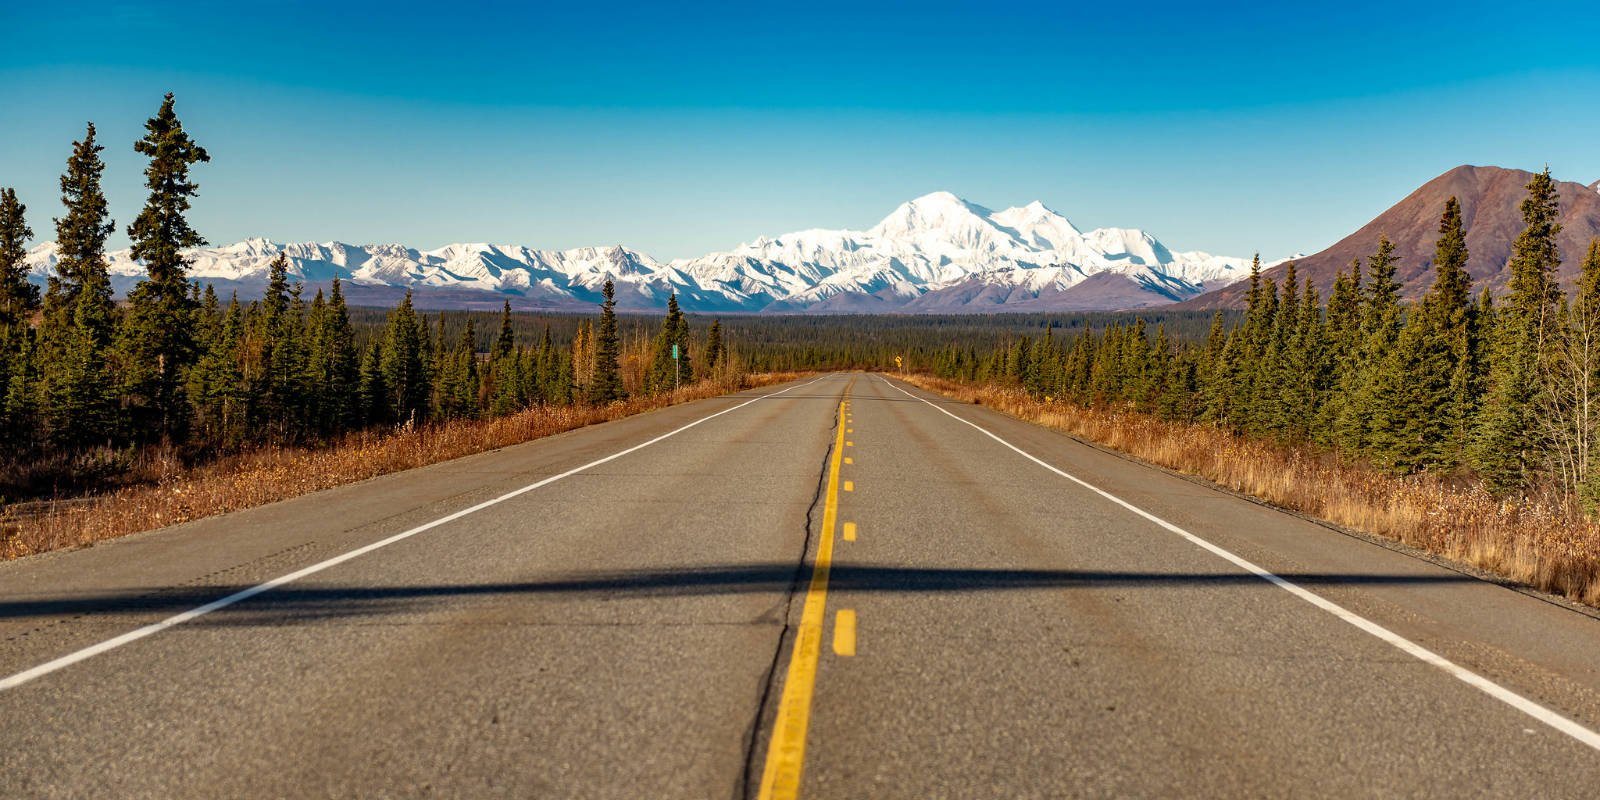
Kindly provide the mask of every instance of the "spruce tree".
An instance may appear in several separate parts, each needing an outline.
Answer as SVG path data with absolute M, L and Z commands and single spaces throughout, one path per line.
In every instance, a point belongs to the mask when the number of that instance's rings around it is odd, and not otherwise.
M 1271 377 L 1268 371 L 1269 350 L 1273 336 L 1273 326 L 1277 315 L 1278 297 L 1276 283 L 1261 276 L 1259 255 L 1252 262 L 1245 320 L 1232 338 L 1231 371 L 1228 387 L 1232 397 L 1229 403 L 1231 411 L 1230 427 L 1254 434 L 1263 433 L 1265 426 L 1262 421 L 1271 413 L 1264 399 Z
M 489 398 L 489 415 L 495 417 L 508 415 L 519 411 L 528 405 L 527 397 L 525 393 L 528 381 L 523 367 L 524 361 L 520 354 L 514 349 L 497 357 L 490 365 L 494 379 Z
M 1288 440 L 1297 442 L 1310 439 L 1317 433 L 1316 426 L 1322 415 L 1322 408 L 1333 382 L 1332 362 L 1319 296 L 1311 281 L 1307 280 L 1299 304 L 1299 317 L 1288 360 L 1289 377 L 1284 397 L 1284 405 L 1291 415 L 1286 432 Z
M 383 369 L 384 359 L 382 337 L 375 337 L 363 351 L 359 372 L 360 425 L 386 424 L 392 421 L 389 393 Z
M 1422 442 L 1421 465 L 1429 469 L 1451 471 L 1463 463 L 1482 388 L 1481 348 L 1475 342 L 1475 315 L 1470 292 L 1471 280 L 1466 268 L 1469 258 L 1459 200 L 1451 196 L 1441 218 L 1434 260 L 1435 281 L 1422 303 L 1418 321 L 1422 329 L 1410 342 L 1427 352 L 1418 358 L 1421 363 L 1432 365 L 1417 376 L 1424 385 L 1418 407 L 1411 413 L 1425 421 L 1417 436 Z M 1442 380 L 1435 370 L 1442 367 L 1449 371 Z
M 1261 406 L 1256 419 L 1257 433 L 1282 441 L 1295 438 L 1292 429 L 1295 421 L 1304 411 L 1291 405 L 1290 395 L 1296 377 L 1292 372 L 1296 364 L 1296 338 L 1301 320 L 1299 311 L 1300 289 L 1296 265 L 1291 261 L 1286 265 L 1282 290 L 1272 320 L 1267 347 L 1255 394 Z
M 23 450 L 31 444 L 31 432 L 36 426 L 31 395 L 34 389 L 36 364 L 33 349 L 33 332 L 27 321 L 38 304 L 38 289 L 27 281 L 26 242 L 33 235 L 25 221 L 25 208 L 10 188 L 0 188 L 0 463 L 10 463 L 19 459 Z
M 554 346 L 550 328 L 546 325 L 538 354 L 536 381 L 541 388 L 542 402 L 553 405 L 566 405 L 573 403 L 575 390 L 572 359 Z
M 445 313 L 441 310 L 436 317 L 435 334 L 429 338 L 425 327 L 423 331 L 423 362 L 428 365 L 428 375 L 432 391 L 431 396 L 431 407 L 438 410 L 441 406 L 440 386 L 443 382 L 453 351 L 446 343 L 446 326 Z
M 440 416 L 444 419 L 468 419 L 477 417 L 479 380 L 476 357 L 476 334 L 473 322 L 470 316 L 456 345 L 443 360 L 438 380 L 439 406 Z
M 1223 313 L 1219 310 L 1214 313 L 1198 370 L 1201 387 L 1201 416 L 1205 421 L 1221 427 L 1228 427 L 1233 417 L 1232 402 L 1233 395 L 1232 386 L 1233 374 L 1232 355 L 1229 351 L 1229 345 L 1233 338 L 1225 327 Z M 1082 404 L 1092 399 L 1081 389 L 1076 400 Z M 1086 349 L 1089 344 L 1088 337 L 1084 336 L 1079 339 Z M 1082 358 L 1086 361 L 1093 357 L 1086 352 Z M 1080 376 L 1078 383 L 1081 387 L 1084 383 Z
M 387 396 L 386 416 L 393 421 L 406 424 L 423 422 L 427 418 L 430 387 L 424 342 L 427 337 L 425 320 L 416 314 L 412 302 L 411 293 L 408 289 L 401 303 L 390 313 L 383 337 L 381 366 L 382 384 Z
M 113 339 L 116 317 L 105 254 L 105 241 L 114 228 L 101 185 L 104 167 L 94 125 L 89 123 L 83 140 L 76 142 L 60 183 L 65 214 L 55 220 L 58 255 L 55 277 L 50 280 L 44 304 L 45 316 L 40 329 L 42 374 L 40 383 L 41 403 L 50 436 L 60 447 L 73 448 L 114 443 L 119 425 L 115 411 L 114 376 L 106 356 Z
M 306 374 L 303 344 L 303 325 L 299 317 L 298 285 L 291 286 L 287 273 L 286 254 L 280 253 L 269 265 L 268 283 L 257 313 L 253 317 L 249 336 L 252 355 L 247 361 L 251 368 L 245 375 L 253 406 L 251 415 L 258 430 L 264 432 L 269 440 L 281 442 L 293 440 L 300 433 L 299 422 L 304 416 L 304 407 L 309 393 L 304 390 Z
M 587 393 L 587 401 L 597 405 L 603 405 L 626 397 L 619 370 L 620 343 L 615 312 L 615 296 L 613 282 L 609 280 L 604 283 L 600 322 L 594 338 L 594 371 Z
M 1390 356 L 1398 341 L 1403 322 L 1398 295 L 1399 285 L 1395 279 L 1398 261 L 1393 243 L 1384 234 L 1380 239 L 1377 252 L 1368 259 L 1368 281 L 1361 326 L 1361 339 L 1346 403 L 1337 422 L 1336 436 L 1342 448 L 1352 453 L 1373 456 L 1385 462 L 1405 435 L 1406 421 L 1396 413 L 1403 404 L 1396 396 L 1407 376 L 1398 374 Z
M 1520 204 L 1525 227 L 1514 242 L 1510 268 L 1509 292 L 1502 307 L 1497 310 L 1487 391 L 1471 450 L 1472 461 L 1492 490 L 1507 493 L 1526 488 L 1544 456 L 1538 436 L 1535 403 L 1542 384 L 1542 366 L 1549 353 L 1552 329 L 1560 294 L 1554 277 L 1561 261 L 1556 238 L 1560 231 L 1557 189 L 1547 169 L 1529 181 L 1527 198 Z
M 321 311 L 313 315 L 309 364 L 318 417 L 314 423 L 322 436 L 334 435 L 355 427 L 362 414 L 359 403 L 361 354 L 357 349 L 354 329 L 350 319 L 340 280 L 336 277 L 331 284 L 329 301 Z
M 1360 377 L 1360 361 L 1364 339 L 1362 325 L 1364 314 L 1363 289 L 1360 258 L 1352 259 L 1348 270 L 1338 273 L 1331 288 L 1324 328 L 1326 334 L 1327 356 L 1333 377 L 1325 403 L 1321 407 L 1313 438 L 1320 444 L 1331 447 L 1338 445 L 1339 422 L 1351 401 Z
M 40 444 L 38 439 L 39 425 L 37 388 L 40 368 L 34 330 L 23 323 L 0 327 L 0 463 L 17 463 Z
M 1413 312 L 1396 341 L 1382 357 L 1371 401 L 1374 424 L 1372 454 L 1379 463 L 1401 474 L 1421 468 L 1450 470 L 1459 462 L 1462 429 L 1459 422 L 1474 401 L 1470 387 L 1452 385 L 1461 376 L 1468 332 L 1470 278 L 1465 271 L 1468 256 L 1458 200 L 1452 197 L 1447 203 L 1440 224 L 1434 259 L 1435 281 Z
M 690 328 L 685 316 L 679 311 L 676 316 L 677 320 L 674 332 L 674 342 L 679 348 L 679 357 L 673 365 L 677 371 L 678 385 L 687 385 L 693 381 L 694 371 L 689 349 L 690 335 Z M 671 306 L 677 307 L 674 293 L 671 299 Z
M 724 356 L 723 334 L 719 319 L 714 319 L 707 334 L 707 342 L 703 359 L 703 369 L 707 375 L 714 375 Z
M 175 114 L 173 94 L 168 93 L 156 115 L 146 122 L 146 135 L 134 144 L 135 151 L 150 158 L 145 173 L 148 196 L 145 206 L 127 230 L 132 242 L 132 256 L 144 266 L 149 275 L 128 294 L 128 312 L 120 335 L 124 361 L 124 388 L 134 408 L 147 418 L 139 424 L 153 436 L 171 438 L 182 433 L 187 410 L 183 392 L 183 374 L 195 357 L 194 308 L 187 279 L 189 261 L 182 250 L 205 245 L 205 241 L 189 224 L 185 217 L 198 186 L 188 178 L 191 165 L 210 161 L 208 153 L 190 138 Z
M 499 331 L 491 348 L 484 375 L 487 406 L 489 416 L 502 416 L 519 410 L 526 405 L 524 390 L 526 379 L 523 374 L 521 360 L 517 352 L 515 334 L 512 324 L 510 304 L 508 299 L 503 305 Z
M 510 355 L 515 350 L 515 333 L 512 325 L 511 310 L 509 300 L 504 302 L 498 333 L 490 355 L 492 359 L 496 360 Z
M 53 305 L 63 320 L 70 318 L 79 293 L 86 288 L 109 291 L 109 280 L 106 276 L 105 241 L 114 229 L 114 223 L 108 216 L 108 204 L 101 185 L 105 165 L 99 154 L 105 150 L 97 141 L 95 125 L 88 123 L 84 140 L 73 142 L 73 151 L 60 183 L 66 214 L 55 220 L 58 255 L 54 276 L 49 287 L 57 299 Z
M 27 242 L 34 234 L 25 221 L 26 206 L 19 202 L 13 188 L 0 188 L 0 327 L 17 324 L 26 320 L 39 305 L 39 289 L 28 281 L 28 267 L 26 263 Z

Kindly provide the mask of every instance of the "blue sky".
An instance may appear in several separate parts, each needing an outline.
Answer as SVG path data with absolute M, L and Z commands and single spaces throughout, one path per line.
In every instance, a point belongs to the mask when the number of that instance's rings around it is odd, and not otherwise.
M 689 256 L 804 227 L 868 227 L 903 200 L 941 188 L 996 209 L 1040 199 L 1081 226 L 1142 226 L 1175 248 L 1274 256 L 1326 247 L 1432 176 L 1463 162 L 1539 169 L 1587 183 L 1600 177 L 1600 13 L 1589 3 L 1550 1 L 1533 12 L 1505 2 L 1285 4 L 846 3 L 554 4 L 269 2 L 0 3 L 0 184 L 16 187 L 42 240 L 59 208 L 56 177 L 85 120 L 95 120 L 108 147 L 108 190 L 120 229 L 138 210 L 142 164 L 130 146 L 165 91 L 177 92 L 180 116 L 215 161 L 199 168 L 194 225 L 216 244 L 260 234 L 277 240 L 395 241 L 426 248 L 461 240 L 557 247 L 623 242 L 661 258 Z

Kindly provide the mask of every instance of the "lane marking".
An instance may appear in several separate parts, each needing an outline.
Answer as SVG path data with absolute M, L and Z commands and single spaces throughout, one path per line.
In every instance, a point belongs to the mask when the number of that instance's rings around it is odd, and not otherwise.
M 846 492 L 854 492 L 854 486 L 853 481 L 845 481 L 843 489 Z
M 833 650 L 836 655 L 844 657 L 852 657 L 856 655 L 856 643 L 857 635 L 856 612 L 850 609 L 840 609 L 836 614 L 834 626 Z
M 845 431 L 848 433 L 854 433 L 853 428 L 849 428 Z
M 766 394 L 696 420 L 671 431 L 613 454 L 524 486 L 494 498 L 268 581 L 68 654 L 32 668 L 0 679 L 0 691 L 9 690 L 64 668 L 214 612 L 414 536 L 635 452 L 677 435 L 710 420 L 743 408 L 756 402 L 813 384 L 830 376 L 823 376 L 809 382 Z
M 853 458 L 849 457 L 845 457 L 843 462 L 847 465 L 853 465 Z
M 845 541 L 856 541 L 857 535 L 857 524 L 854 522 L 845 522 L 843 525 L 843 532 L 842 536 Z
M 842 455 L 844 404 L 840 403 L 838 431 L 830 461 L 827 487 L 817 555 L 806 597 L 766 757 L 759 795 L 760 800 L 792 800 L 798 796 L 803 768 L 806 739 L 825 622 L 826 598 L 838 512 L 838 494 Z
M 845 444 L 846 447 L 853 447 L 854 445 L 853 441 L 846 441 Z
M 1600 750 L 1600 733 L 1455 663 L 1440 655 L 1382 626 L 1265 569 L 1223 548 L 1056 467 L 1023 450 L 977 424 L 960 417 L 883 379 L 886 384 L 958 421 L 975 429 L 1004 446 L 1050 471 L 1083 487 L 1166 530 L 1175 534 L 1357 628 L 1432 666 L 1593 749 Z

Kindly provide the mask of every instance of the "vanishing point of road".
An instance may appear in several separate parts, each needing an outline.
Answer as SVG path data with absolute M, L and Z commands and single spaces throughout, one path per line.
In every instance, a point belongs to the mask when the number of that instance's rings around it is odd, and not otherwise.
M 843 374 L 706 400 L 99 546 L 0 565 L 0 797 L 239 797 L 950 798 L 1116 796 L 1592 796 L 1600 783 L 1600 620 L 1593 614 L 1304 520 L 972 405 L 957 404 L 876 374 Z

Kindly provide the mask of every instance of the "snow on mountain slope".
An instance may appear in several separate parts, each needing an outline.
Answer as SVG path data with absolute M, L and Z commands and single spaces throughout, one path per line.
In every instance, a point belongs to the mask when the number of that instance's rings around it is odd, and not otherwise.
M 669 292 L 676 292 L 685 309 L 700 311 L 991 311 L 1024 303 L 1032 310 L 1146 306 L 1180 301 L 1236 281 L 1248 275 L 1248 259 L 1173 251 L 1138 229 L 1103 228 L 1085 232 L 1039 202 L 995 212 L 942 191 L 905 202 L 873 227 L 863 231 L 814 229 L 758 239 L 730 250 L 664 264 L 622 246 L 553 251 L 484 243 L 454 244 L 425 252 L 395 244 L 356 246 L 336 242 L 278 244 L 260 238 L 192 251 L 191 278 L 237 288 L 263 284 L 271 261 L 281 252 L 287 257 L 292 278 L 319 285 L 337 278 L 355 285 L 454 296 L 476 291 L 514 299 L 520 306 L 590 308 L 607 278 L 617 283 L 619 306 L 629 310 L 662 308 Z M 144 274 L 125 249 L 110 254 L 114 287 L 123 292 Z M 28 257 L 36 280 L 43 283 L 56 262 L 53 243 L 34 248 Z
M 1084 233 L 1064 217 L 1039 203 L 995 212 L 941 191 L 904 203 L 868 231 L 806 231 L 757 240 L 731 251 L 671 263 L 684 274 L 702 283 L 722 281 L 752 298 L 768 298 L 788 308 L 828 309 L 855 305 L 831 299 L 849 293 L 901 300 L 911 309 L 924 305 L 953 310 L 946 302 L 912 302 L 930 293 L 970 285 L 1016 288 L 1029 300 L 1059 294 L 1095 275 L 1111 272 L 1135 290 L 1150 294 L 1150 304 L 1179 301 L 1247 277 L 1249 260 L 1192 252 L 1173 252 L 1149 234 L 1133 229 L 1102 228 Z M 946 296 L 1014 297 L 1019 293 L 960 291 Z M 972 310 L 993 310 L 991 301 Z

